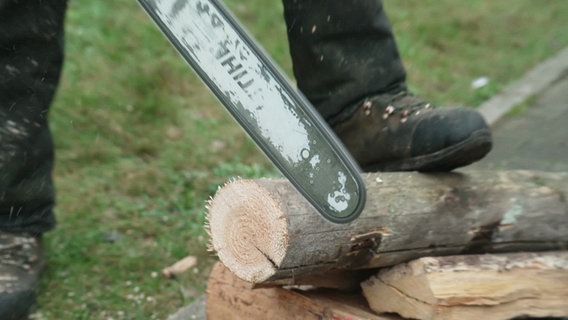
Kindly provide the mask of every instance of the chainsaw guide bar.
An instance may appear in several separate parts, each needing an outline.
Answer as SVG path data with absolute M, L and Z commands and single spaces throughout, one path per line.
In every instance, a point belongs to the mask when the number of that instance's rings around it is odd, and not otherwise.
M 304 96 L 293 87 L 285 76 L 246 32 L 229 11 L 218 0 L 138 0 L 143 7 L 182 56 L 266 155 L 325 219 L 337 223 L 346 223 L 352 221 L 360 215 L 365 203 L 365 188 L 358 166 L 338 140 L 323 119 Z

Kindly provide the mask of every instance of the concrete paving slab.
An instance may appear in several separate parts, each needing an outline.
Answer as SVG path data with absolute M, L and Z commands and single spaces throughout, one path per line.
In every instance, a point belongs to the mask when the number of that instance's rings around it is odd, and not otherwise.
M 522 103 L 534 95 L 539 94 L 563 76 L 568 68 L 568 47 L 556 53 L 557 54 L 535 66 L 520 78 L 509 85 L 502 91 L 481 105 L 479 108 L 480 113 L 484 116 L 487 122 L 492 126 L 496 123 L 515 106 Z
M 198 297 L 195 301 L 184 307 L 180 309 L 174 314 L 170 315 L 166 320 L 206 320 L 206 308 L 205 310 L 206 297 L 204 293 L 202 296 Z
M 523 110 L 511 116 L 506 116 L 494 125 L 493 135 L 494 139 L 494 146 L 492 151 L 484 160 L 467 168 L 470 169 L 520 169 L 554 171 L 568 171 L 568 74 L 564 72 L 564 76 L 557 80 L 536 96 L 536 100 Z

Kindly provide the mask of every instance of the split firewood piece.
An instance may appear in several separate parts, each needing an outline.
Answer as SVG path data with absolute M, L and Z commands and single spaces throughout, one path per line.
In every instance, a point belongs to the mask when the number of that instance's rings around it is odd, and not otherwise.
M 441 257 L 426 257 L 379 271 L 377 275 L 362 283 L 363 292 L 373 310 L 378 313 L 387 312 L 397 313 L 405 318 L 426 320 L 435 319 L 449 319 L 472 320 L 487 319 L 504 320 L 522 316 L 541 317 L 568 317 L 568 251 L 556 252 L 472 255 Z
M 207 287 L 206 308 L 207 319 L 224 320 L 242 320 L 259 319 L 282 320 L 317 320 L 326 319 L 349 320 L 402 320 L 398 317 L 377 315 L 369 309 L 364 298 L 359 294 L 349 294 L 336 292 L 328 290 L 307 291 L 288 289 L 278 287 L 253 289 L 249 283 L 239 279 L 225 267 L 221 263 L 217 263 L 212 270 Z

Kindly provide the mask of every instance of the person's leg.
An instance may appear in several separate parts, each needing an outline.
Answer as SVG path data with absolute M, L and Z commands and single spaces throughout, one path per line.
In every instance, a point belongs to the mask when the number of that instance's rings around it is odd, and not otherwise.
M 336 0 L 285 0 L 284 4 L 290 49 L 296 79 L 299 88 L 327 120 L 333 121 L 343 111 L 346 106 L 370 95 L 400 89 L 404 84 L 406 76 L 389 22 L 383 10 L 382 2 L 375 0 L 346 1 Z
M 41 255 L 41 234 L 53 228 L 55 220 L 52 212 L 55 194 L 51 176 L 53 161 L 53 146 L 48 126 L 48 113 L 60 76 L 63 58 L 63 26 L 66 0 L 26 0 L 0 0 L 0 319 L 19 319 L 25 316 L 34 300 L 42 262 Z
M 491 149 L 491 137 L 489 129 L 480 115 L 471 109 L 434 109 L 429 103 L 411 95 L 407 89 L 405 71 L 397 49 L 392 31 L 380 0 L 361 0 L 352 2 L 340 0 L 283 0 L 294 72 L 299 88 L 328 122 L 361 166 L 367 171 L 432 170 L 449 170 L 468 164 L 481 158 Z

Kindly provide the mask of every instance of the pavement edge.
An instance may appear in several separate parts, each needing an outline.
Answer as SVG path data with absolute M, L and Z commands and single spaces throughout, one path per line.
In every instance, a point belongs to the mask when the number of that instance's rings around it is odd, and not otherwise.
M 550 58 L 540 63 L 530 70 L 522 77 L 508 86 L 502 91 L 481 105 L 478 110 L 484 117 L 490 126 L 494 125 L 506 114 L 513 108 L 519 104 L 525 101 L 532 96 L 542 91 L 554 82 L 562 77 L 562 76 L 568 69 L 568 46 Z

